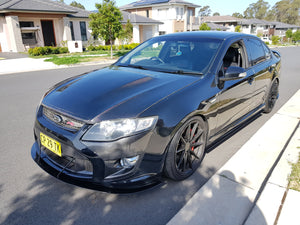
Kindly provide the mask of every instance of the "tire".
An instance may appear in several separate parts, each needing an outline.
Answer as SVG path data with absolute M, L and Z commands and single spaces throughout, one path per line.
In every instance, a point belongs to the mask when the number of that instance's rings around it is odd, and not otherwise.
M 177 131 L 170 144 L 167 152 L 164 170 L 166 176 L 174 180 L 179 181 L 185 179 L 194 173 L 194 172 L 199 166 L 204 158 L 207 135 L 207 128 L 206 124 L 201 117 L 193 117 L 184 123 L 178 131 Z
M 272 84 L 269 90 L 267 97 L 265 101 L 265 104 L 264 113 L 270 113 L 274 107 L 277 99 L 278 98 L 279 90 L 279 83 L 277 79 L 275 79 L 272 83 Z

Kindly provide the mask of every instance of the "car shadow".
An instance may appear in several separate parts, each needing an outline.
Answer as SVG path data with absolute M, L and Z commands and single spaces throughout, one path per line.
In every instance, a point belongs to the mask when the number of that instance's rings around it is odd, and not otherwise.
M 113 194 L 97 191 L 82 188 L 65 183 L 43 172 L 33 174 L 30 178 L 31 182 L 27 187 L 24 187 L 22 193 L 18 193 L 7 204 L 9 214 L 0 220 L 1 224 L 19 225 L 20 224 L 44 224 L 42 225 L 51 224 L 53 225 L 58 224 L 166 224 L 186 203 L 191 197 L 209 178 L 215 172 L 215 168 L 199 168 L 203 170 L 202 174 L 196 173 L 189 178 L 181 182 L 177 182 L 169 180 L 155 187 L 140 192 L 128 194 Z

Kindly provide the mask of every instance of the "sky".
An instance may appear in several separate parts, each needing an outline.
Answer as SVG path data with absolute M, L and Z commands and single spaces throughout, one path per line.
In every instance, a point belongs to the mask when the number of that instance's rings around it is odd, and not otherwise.
M 231 15 L 235 12 L 238 12 L 242 14 L 250 4 L 257 2 L 257 0 L 184 0 L 198 5 L 203 6 L 209 5 L 211 10 L 212 10 L 212 15 L 214 12 L 218 12 L 222 15 Z M 87 10 L 95 10 L 95 3 L 102 3 L 102 0 L 75 0 L 83 5 L 84 5 Z M 117 6 L 119 7 L 136 1 L 137 0 L 115 0 Z M 279 0 L 264 0 L 269 3 L 271 7 Z M 73 0 L 64 0 L 65 4 L 70 4 Z

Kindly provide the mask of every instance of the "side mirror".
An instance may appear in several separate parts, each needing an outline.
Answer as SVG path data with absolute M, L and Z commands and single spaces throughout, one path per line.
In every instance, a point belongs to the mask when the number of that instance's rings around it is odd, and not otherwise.
M 223 81 L 236 80 L 241 79 L 245 77 L 246 77 L 247 74 L 245 69 L 244 68 L 232 66 L 233 67 L 229 67 L 226 71 L 224 75 L 225 76 L 219 77 L 220 82 L 221 81 Z

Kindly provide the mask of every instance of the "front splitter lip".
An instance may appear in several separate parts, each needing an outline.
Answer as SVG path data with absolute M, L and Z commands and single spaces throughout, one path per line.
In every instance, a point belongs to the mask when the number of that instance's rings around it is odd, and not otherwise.
M 132 193 L 142 191 L 148 189 L 157 185 L 161 183 L 162 179 L 160 175 L 150 176 L 146 175 L 144 176 L 135 177 L 130 179 L 117 181 L 109 181 L 111 182 L 106 181 L 96 182 L 91 178 L 87 178 L 79 175 L 77 176 L 73 176 L 60 169 L 50 161 L 42 158 L 39 153 L 39 148 L 37 143 L 35 142 L 31 149 L 31 155 L 34 161 L 44 170 L 51 175 L 65 182 L 78 186 L 85 188 L 106 192 L 113 193 Z

